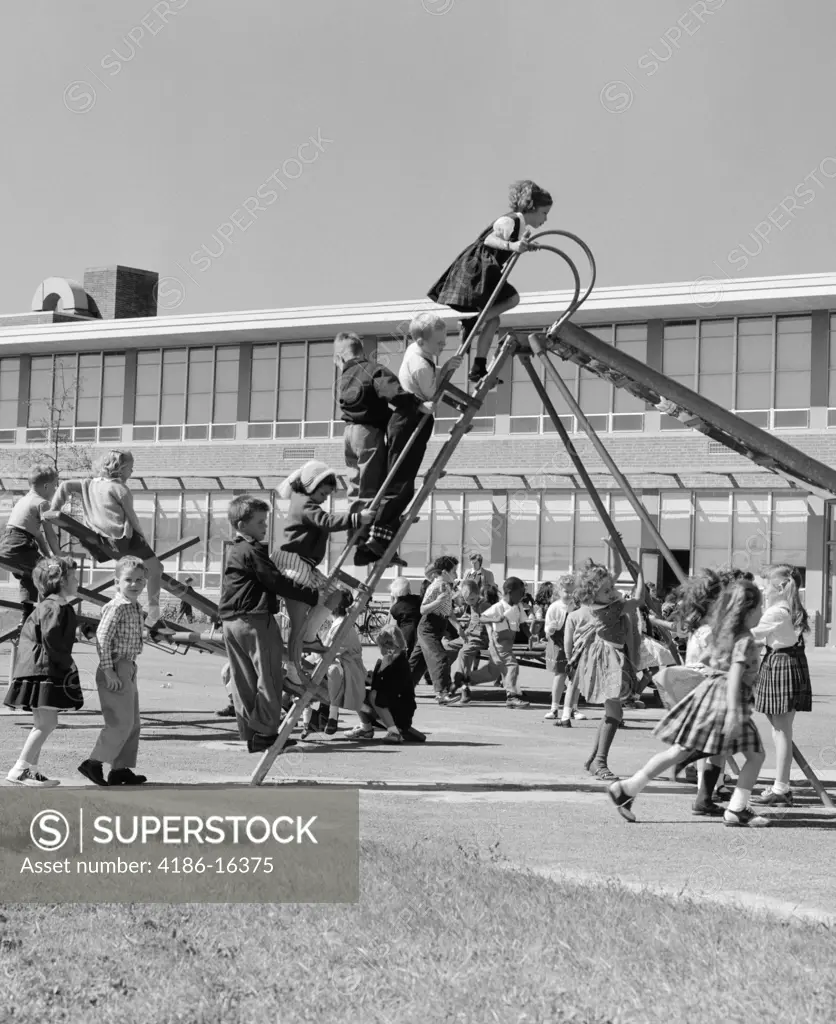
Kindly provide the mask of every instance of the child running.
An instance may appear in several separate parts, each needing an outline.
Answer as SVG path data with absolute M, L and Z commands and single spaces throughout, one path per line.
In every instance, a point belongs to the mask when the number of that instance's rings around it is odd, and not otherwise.
M 132 556 L 142 559 L 147 570 L 147 615 L 146 626 L 151 627 L 160 620 L 160 595 L 163 567 L 145 538 L 134 508 L 132 494 L 126 483 L 134 471 L 134 458 L 130 452 L 113 449 L 93 464 L 94 478 L 81 481 L 64 481 L 53 497 L 51 507 L 53 511 L 60 510 L 74 493 L 81 496 L 84 518 L 88 526 L 103 537 L 123 556 Z
M 273 558 L 280 572 L 300 586 L 317 590 L 321 601 L 311 610 L 302 601 L 284 598 L 290 624 L 288 676 L 298 685 L 303 685 L 298 673 L 303 643 L 320 653 L 325 649 L 320 645 L 316 646 L 317 635 L 337 597 L 327 593 L 327 579 L 316 567 L 325 559 L 330 533 L 354 530 L 373 521 L 376 513 L 363 509 L 354 513 L 328 514 L 320 507 L 337 488 L 336 472 L 323 462 L 312 460 L 290 474 L 278 489 L 281 498 L 290 498 L 290 507 L 284 525 L 282 541 Z
M 762 742 L 752 718 L 752 689 L 758 674 L 757 648 L 750 629 L 759 622 L 762 604 L 760 591 L 753 582 L 741 580 L 727 587 L 717 600 L 711 622 L 710 674 L 663 718 L 654 731 L 671 749 L 656 755 L 638 772 L 624 782 L 616 781 L 607 789 L 621 816 L 632 822 L 636 820 L 632 807 L 635 798 L 651 780 L 697 750 L 707 756 L 743 753 L 745 761 L 724 816 L 724 824 L 731 827 L 763 827 L 770 824 L 769 819 L 755 814 L 748 805 L 764 758 Z M 708 792 L 712 791 L 722 768 L 712 765 L 706 772 Z
M 437 703 L 447 705 L 451 699 L 452 683 L 450 665 L 451 659 L 443 644 L 449 622 L 464 641 L 464 633 L 453 613 L 453 585 L 458 562 L 455 557 L 443 555 L 437 558 L 432 566 L 436 578 L 431 582 L 424 595 L 421 606 L 421 617 L 417 632 L 417 643 L 409 662 L 413 680 L 417 682 L 425 668 L 431 679 Z M 423 657 L 416 657 L 416 652 L 420 652 Z
M 366 670 L 363 663 L 362 648 L 356 626 L 352 627 L 342 639 L 339 651 L 327 671 L 327 686 L 329 694 L 328 718 L 323 730 L 326 735 L 333 736 L 338 730 L 340 708 L 357 711 L 362 707 L 365 698 L 366 682 Z M 323 643 L 327 650 L 333 646 L 335 637 L 354 601 L 351 592 L 340 588 L 336 593 L 337 604 L 334 610 L 334 618 Z M 303 740 L 308 736 L 313 716 L 312 707 L 308 705 L 303 712 Z
M 638 686 L 634 666 L 637 659 L 639 645 L 635 614 L 637 603 L 634 599 L 624 600 L 615 589 L 613 578 L 607 569 L 601 566 L 593 566 L 578 574 L 574 596 L 579 607 L 567 616 L 564 632 L 565 652 L 572 683 L 566 694 L 564 710 L 572 705 L 577 686 L 587 703 L 604 704 L 604 712 L 592 752 L 584 764 L 585 769 L 603 782 L 617 779 L 608 767 L 608 753 L 623 718 L 622 702 L 634 695 Z
M 544 716 L 544 720 L 554 721 L 555 727 L 570 728 L 572 718 L 585 719 L 585 715 L 577 710 L 578 688 L 573 688 L 574 706 L 568 699 L 565 703 L 562 717 L 560 713 L 560 701 L 566 687 L 568 668 L 565 647 L 565 626 L 569 613 L 575 609 L 574 594 L 575 577 L 568 574 L 561 577 L 557 584 L 557 597 L 549 606 L 546 612 L 544 630 L 547 641 L 546 654 L 546 669 L 553 674 L 551 705 L 550 711 Z
M 511 185 L 509 193 L 510 212 L 500 217 L 488 227 L 458 256 L 427 293 L 433 301 L 447 306 L 471 319 L 464 329 L 468 337 L 480 312 L 487 307 L 502 275 L 503 269 L 513 253 L 533 250 L 539 247 L 527 240 L 531 233 L 545 224 L 553 203 L 551 195 L 530 180 L 520 180 Z M 487 375 L 487 358 L 502 315 L 519 304 L 519 293 L 506 281 L 490 307 L 490 314 L 483 322 L 468 379 L 477 382 Z
M 22 605 L 21 625 L 31 613 L 38 599 L 38 592 L 33 580 L 33 570 L 41 557 L 61 556 L 58 540 L 52 525 L 42 519 L 42 514 L 49 509 L 58 484 L 58 474 L 52 466 L 36 465 L 31 468 L 28 478 L 29 490 L 15 505 L 9 517 L 0 545 L 0 557 L 21 569 L 12 573 L 20 584 L 19 598 Z
M 810 676 L 804 645 L 804 634 L 809 631 L 808 616 L 799 598 L 798 589 L 800 578 L 791 565 L 780 564 L 768 569 L 764 591 L 765 610 L 760 622 L 751 629 L 755 640 L 765 645 L 765 655 L 760 667 L 754 691 L 754 709 L 769 718 L 776 750 L 776 772 L 774 784 L 754 799 L 754 803 L 767 806 L 792 806 L 793 798 L 789 783 L 793 752 L 793 725 L 796 712 L 811 712 L 812 696 Z
M 503 598 L 480 615 L 480 621 L 489 624 L 489 655 L 493 665 L 470 673 L 468 682 L 486 681 L 492 677 L 491 670 L 499 669 L 506 691 L 506 707 L 510 709 L 522 709 L 530 707 L 530 703 L 518 686 L 519 664 L 514 654 L 513 645 L 517 633 L 528 617 L 521 603 L 525 594 L 525 585 L 521 579 L 512 576 L 507 578 L 503 585 Z
M 4 700 L 6 706 L 33 712 L 33 726 L 24 744 L 17 762 L 7 776 L 8 782 L 29 787 L 49 788 L 61 784 L 44 776 L 38 769 L 40 754 L 44 743 L 57 726 L 59 711 L 80 710 L 83 705 L 83 697 L 72 652 L 77 626 L 76 614 L 68 602 L 76 596 L 78 587 L 76 562 L 64 557 L 51 557 L 39 561 L 33 569 L 32 579 L 41 599 L 24 622 L 19 639 L 15 673 Z
M 137 658 L 143 647 L 143 618 L 138 602 L 149 574 L 141 557 L 125 556 L 117 561 L 113 572 L 118 594 L 102 608 L 102 616 L 96 634 L 99 665 L 96 675 L 96 683 L 105 724 L 89 757 L 78 766 L 78 771 L 98 786 L 141 785 L 147 781 L 146 776 L 133 773 L 137 763 L 141 723 L 137 682 Z M 111 764 L 111 768 L 106 781 L 103 772 L 103 763 Z

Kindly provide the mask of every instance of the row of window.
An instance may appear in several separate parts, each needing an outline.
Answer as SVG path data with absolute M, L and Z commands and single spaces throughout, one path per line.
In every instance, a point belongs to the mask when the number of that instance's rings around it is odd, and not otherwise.
M 28 385 L 26 424 L 32 430 L 60 424 L 62 428 L 118 427 L 125 421 L 126 393 L 133 392 L 133 425 L 144 428 L 143 440 L 213 439 L 213 424 L 227 429 L 239 419 L 238 397 L 241 360 L 238 345 L 138 351 L 134 387 L 126 379 L 126 358 L 120 353 L 32 356 Z M 811 316 L 768 316 L 665 323 L 662 350 L 662 372 L 728 409 L 739 410 L 763 427 L 771 409 L 798 414 L 774 418 L 773 426 L 804 426 L 800 414 L 811 405 Z M 330 424 L 338 418 L 332 341 L 254 344 L 248 376 L 250 437 L 332 436 Z M 568 362 L 558 361 L 559 371 L 586 415 L 606 417 L 610 429 L 641 429 L 642 401 Z M 530 420 L 541 404 L 523 363 L 516 359 L 508 369 L 510 382 L 488 397 L 484 410 L 485 418 L 498 413 L 498 394 L 503 394 L 501 412 Z M 16 428 L 22 394 L 20 358 L 0 358 L 0 430 Z M 591 333 L 642 362 L 647 362 L 647 324 L 618 325 L 591 328 Z M 397 372 L 405 341 L 391 338 L 371 343 L 371 354 Z M 830 320 L 830 405 L 836 406 L 836 314 Z M 570 412 L 554 384 L 548 380 L 545 388 L 561 415 Z M 459 337 L 451 334 L 443 360 L 455 350 Z M 453 380 L 466 387 L 467 362 Z M 188 428 L 178 435 L 147 428 Z
M 516 493 L 434 492 L 400 548 L 409 564 L 405 575 L 421 579 L 425 563 L 441 554 L 453 554 L 466 567 L 469 553 L 481 551 L 487 565 L 505 563 L 505 574 L 519 576 L 530 583 L 556 577 L 577 567 L 586 558 L 603 559 L 602 524 L 588 495 L 582 492 L 521 490 Z M 768 563 L 782 561 L 801 566 L 806 564 L 807 506 L 805 499 L 782 492 L 745 493 L 676 491 L 645 495 L 643 501 L 652 515 L 658 515 L 661 533 L 686 570 L 731 563 L 757 573 Z M 160 553 L 183 537 L 199 536 L 199 544 L 164 561 L 165 570 L 183 579 L 191 575 L 200 589 L 215 590 L 219 588 L 224 542 L 230 536 L 226 513 L 233 496 L 230 492 L 135 492 L 134 499 L 137 513 L 151 545 Z M 637 553 L 641 546 L 641 525 L 631 505 L 619 494 L 603 492 L 602 497 L 629 551 Z M 273 505 L 268 542 L 277 544 L 289 503 L 268 492 L 258 495 Z M 113 569 L 90 566 L 84 581 L 90 586 L 105 582 Z M 334 563 L 345 542 L 345 535 L 335 534 L 323 569 Z M 6 495 L 0 502 L 0 526 L 6 521 L 15 498 Z M 346 497 L 331 498 L 331 511 L 347 511 Z

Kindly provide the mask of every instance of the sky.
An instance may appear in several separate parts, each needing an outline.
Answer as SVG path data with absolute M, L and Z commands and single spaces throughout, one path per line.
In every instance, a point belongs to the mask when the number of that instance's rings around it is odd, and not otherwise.
M 508 184 L 531 177 L 555 196 L 549 224 L 584 237 L 595 253 L 602 286 L 832 271 L 836 178 L 833 96 L 836 6 L 829 0 L 492 0 L 86 0 L 33 0 L 4 9 L 0 72 L 5 88 L 0 194 L 4 216 L 0 313 L 25 312 L 40 281 L 51 275 L 81 280 L 85 268 L 118 263 L 159 272 L 161 314 L 420 299 L 457 253 L 507 209 Z M 568 272 L 543 252 L 522 259 L 513 280 L 520 291 L 569 287 Z

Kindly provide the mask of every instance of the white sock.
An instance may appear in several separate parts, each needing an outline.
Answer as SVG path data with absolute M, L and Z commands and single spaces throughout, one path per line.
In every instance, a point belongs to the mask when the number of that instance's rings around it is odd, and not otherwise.
M 313 713 L 312 709 L 309 704 L 303 711 L 302 717 L 303 725 L 307 726 L 311 722 Z
M 22 759 L 18 759 L 14 766 L 12 770 L 14 772 L 19 772 L 24 770 L 28 768 L 34 768 L 35 766 L 30 764 Z
M 328 717 L 332 720 L 338 720 L 339 718 L 340 705 L 329 705 L 329 713 Z
M 637 772 L 629 779 L 620 783 L 621 788 L 623 792 L 630 796 L 635 797 L 648 785 L 651 780 L 651 776 L 646 769 L 642 769 Z
M 728 809 L 730 811 L 739 812 L 744 810 L 748 807 L 752 790 L 737 786 L 733 792 L 729 802 Z
M 776 780 L 771 787 L 773 792 L 779 795 L 784 795 L 790 791 L 790 787 L 788 783 L 780 782 Z
M 572 712 L 572 708 L 564 706 L 563 711 L 561 716 L 561 720 L 565 721 L 571 719 Z

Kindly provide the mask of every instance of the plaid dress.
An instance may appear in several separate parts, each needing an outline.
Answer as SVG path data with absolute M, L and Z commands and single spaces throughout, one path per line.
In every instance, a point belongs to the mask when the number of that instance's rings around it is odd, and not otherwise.
M 754 710 L 767 715 L 782 715 L 793 711 L 812 712 L 812 690 L 803 637 L 799 636 L 795 646 L 776 650 L 768 647 L 760 666 L 754 691 Z
M 494 230 L 493 223 L 479 235 L 478 239 L 461 252 L 429 291 L 427 296 L 435 302 L 446 305 L 461 312 L 478 312 L 485 308 L 500 279 L 505 264 L 514 253 L 510 251 L 495 249 L 485 245 L 484 241 Z M 523 223 L 521 214 L 513 213 L 505 215 L 515 219 L 515 228 L 508 241 L 519 241 Z M 518 294 L 506 281 L 496 301 L 504 301 Z
M 668 744 L 681 746 L 689 750 L 700 751 L 707 755 L 762 752 L 763 747 L 759 733 L 752 719 L 752 689 L 758 674 L 758 660 L 757 648 L 751 633 L 747 632 L 736 641 L 728 662 L 724 664 L 712 657 L 709 667 L 711 672 L 700 684 L 669 711 L 654 730 L 654 734 Z M 729 709 L 727 698 L 727 677 L 731 666 L 740 663 L 743 667 L 741 685 L 742 723 L 738 732 L 729 738 L 724 732 L 725 717 Z

